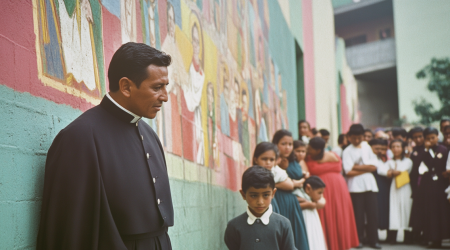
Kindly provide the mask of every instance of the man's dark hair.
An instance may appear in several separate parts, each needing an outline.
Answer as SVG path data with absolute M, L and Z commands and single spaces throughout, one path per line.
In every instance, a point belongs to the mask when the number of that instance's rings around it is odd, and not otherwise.
M 423 133 L 423 128 L 419 127 L 415 127 L 411 129 L 408 133 L 409 138 L 411 138 L 412 139 L 414 134 L 417 133 Z
M 369 141 L 369 145 L 371 146 L 378 145 L 386 146 L 388 145 L 388 141 L 383 139 L 377 138 L 379 139 L 373 139 Z
M 324 129 L 320 129 L 319 131 L 322 136 L 329 136 L 330 134 L 330 132 L 328 130 Z
M 285 136 L 287 136 L 292 137 L 292 133 L 290 131 L 283 129 L 276 131 L 275 134 L 273 136 L 272 143 L 276 145 L 278 145 L 279 141 Z M 294 151 L 292 151 L 288 158 L 287 158 L 289 162 L 294 162 L 295 160 L 295 158 Z
M 350 127 L 350 128 L 347 134 L 348 136 L 355 135 L 364 135 L 365 131 L 363 126 L 360 124 L 352 124 Z
M 408 134 L 406 130 L 403 128 L 393 128 L 392 131 L 392 136 L 394 137 L 401 136 L 403 138 L 407 138 Z
M 340 134 L 338 137 L 338 144 L 343 144 L 344 142 L 344 140 L 346 136 L 346 134 Z
M 320 137 L 313 137 L 309 142 L 309 146 L 314 149 L 316 150 L 320 150 L 320 153 L 312 160 L 320 160 L 323 158 L 324 154 L 324 149 L 326 145 L 326 143 L 324 139 Z
M 119 91 L 119 82 L 121 78 L 126 77 L 132 81 L 139 88 L 142 82 L 149 77 L 147 73 L 147 67 L 152 64 L 157 66 L 166 67 L 171 64 L 171 56 L 148 45 L 141 43 L 128 42 L 128 43 L 122 45 L 114 54 L 110 63 L 108 71 L 109 87 L 112 92 Z
M 304 185 L 304 187 L 306 187 L 308 183 L 314 191 L 315 190 L 321 188 L 325 188 L 326 186 L 322 179 L 320 177 L 316 176 L 310 176 L 309 178 L 305 180 Z
M 423 136 L 425 137 L 431 134 L 439 135 L 439 131 L 436 128 L 432 127 L 427 127 L 423 132 Z
M 278 158 L 278 154 L 279 154 L 278 148 L 275 144 L 268 142 L 260 142 L 255 148 L 253 158 L 253 165 L 257 165 L 256 163 L 256 159 L 261 155 L 268 151 L 273 151 L 275 154 L 276 158 Z
M 450 122 L 450 119 L 448 118 L 442 118 L 440 121 L 440 127 L 442 127 L 442 124 L 446 122 Z
M 245 193 L 251 187 L 258 189 L 263 188 L 269 187 L 272 189 L 276 188 L 275 187 L 274 177 L 272 173 L 272 172 L 263 167 L 255 165 L 249 168 L 243 173 L 242 180 L 242 191 Z

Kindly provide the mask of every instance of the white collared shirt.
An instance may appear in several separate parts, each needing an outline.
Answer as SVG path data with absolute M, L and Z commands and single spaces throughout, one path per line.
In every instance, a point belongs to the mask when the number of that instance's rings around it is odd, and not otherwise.
M 247 213 L 249 217 L 248 216 L 247 223 L 252 226 L 257 219 L 261 220 L 261 221 L 264 225 L 268 225 L 269 223 L 270 217 L 273 212 L 272 205 L 270 204 L 268 209 L 267 210 L 261 217 L 257 217 L 253 215 L 253 214 L 247 206 Z
M 346 173 L 350 172 L 355 164 L 366 165 L 372 165 L 377 166 L 378 161 L 377 157 L 373 152 L 370 146 L 366 142 L 362 142 L 360 147 L 358 148 L 350 144 L 343 152 L 342 160 L 343 164 L 343 168 Z M 363 174 L 355 176 L 347 177 L 347 181 L 348 187 L 350 193 L 359 193 L 372 191 L 373 192 L 378 192 L 378 187 L 375 179 L 373 174 L 369 172 Z
M 116 102 L 109 94 L 108 92 L 106 95 L 116 106 L 117 106 L 121 109 L 134 117 L 132 121 L 129 123 L 134 123 L 138 122 L 141 118 L 142 117 L 138 116 L 130 111 L 126 109 Z

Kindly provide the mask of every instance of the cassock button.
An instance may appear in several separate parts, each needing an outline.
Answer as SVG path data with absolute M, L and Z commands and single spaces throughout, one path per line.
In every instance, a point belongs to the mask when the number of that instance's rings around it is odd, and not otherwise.
M 148 160 L 150 156 L 148 152 L 147 154 L 147 158 Z
M 159 205 L 161 201 L 160 200 L 159 198 L 157 201 L 158 205 Z
M 260 239 L 257 239 L 254 241 L 259 242 L 260 242 Z
M 141 135 L 141 139 L 143 142 L 143 135 Z
M 258 219 L 255 221 L 258 223 L 260 223 L 260 220 Z
M 156 179 L 154 178 L 153 177 L 153 182 L 156 183 Z

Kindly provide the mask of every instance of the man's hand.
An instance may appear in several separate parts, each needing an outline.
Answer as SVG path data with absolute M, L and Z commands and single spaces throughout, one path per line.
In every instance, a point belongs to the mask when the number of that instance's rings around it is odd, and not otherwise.
M 401 174 L 401 172 L 396 170 L 393 170 L 392 172 L 392 176 L 395 177 Z

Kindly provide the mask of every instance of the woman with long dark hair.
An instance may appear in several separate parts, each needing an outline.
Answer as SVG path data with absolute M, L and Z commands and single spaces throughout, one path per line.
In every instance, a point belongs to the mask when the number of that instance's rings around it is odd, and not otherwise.
M 278 190 L 275 195 L 279 207 L 280 213 L 291 221 L 294 234 L 296 248 L 300 250 L 309 249 L 308 239 L 304 220 L 303 213 L 298 200 L 294 194 L 292 194 L 292 190 L 288 192 L 282 190 Z M 279 130 L 274 134 L 272 142 L 273 144 L 277 145 L 280 154 L 279 167 L 286 170 L 287 173 L 294 183 L 296 187 L 304 182 L 302 170 L 295 158 L 293 150 L 293 140 L 292 133 L 286 130 Z
M 342 168 L 341 158 L 335 152 L 325 152 L 325 141 L 319 137 L 315 137 L 310 140 L 308 145 L 306 163 L 311 175 L 319 176 L 323 180 L 327 187 L 324 192 L 324 197 L 327 201 L 326 206 L 322 209 L 318 210 L 325 233 L 325 237 L 328 245 L 328 250 L 338 250 L 349 249 L 353 247 L 357 247 L 359 243 L 351 198 L 345 180 L 341 174 Z

